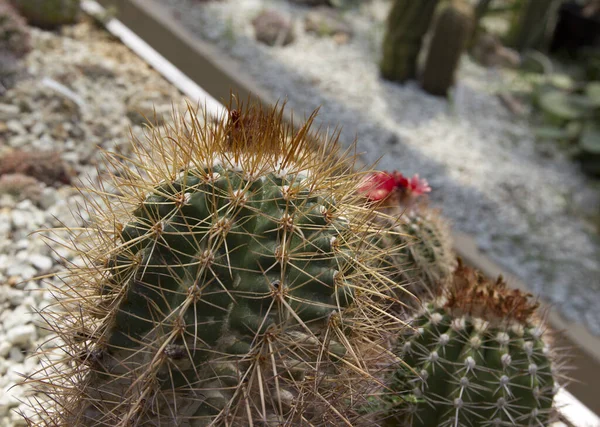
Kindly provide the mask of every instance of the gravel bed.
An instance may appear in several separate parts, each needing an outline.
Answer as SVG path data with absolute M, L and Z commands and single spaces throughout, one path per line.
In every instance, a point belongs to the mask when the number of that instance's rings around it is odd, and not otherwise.
M 318 37 L 303 30 L 303 17 L 310 9 L 283 1 L 235 0 L 200 2 L 192 0 L 163 0 L 174 17 L 191 30 L 240 62 L 244 69 L 276 98 L 285 99 L 299 116 L 320 107 L 319 124 L 341 128 L 341 141 L 348 146 L 356 139 L 364 161 L 369 165 L 381 158 L 378 168 L 425 176 L 433 187 L 432 200 L 454 224 L 455 228 L 474 235 L 481 249 L 526 283 L 545 300 L 555 305 L 567 318 L 584 324 L 595 334 L 600 334 L 600 243 L 597 230 L 589 219 L 600 211 L 600 184 L 583 176 L 578 166 L 557 149 L 536 142 L 526 118 L 517 118 L 507 111 L 497 98 L 498 90 L 509 85 L 510 80 L 505 73 L 482 68 L 465 57 L 461 64 L 457 89 L 451 102 L 425 94 L 414 84 L 400 85 L 384 81 L 379 76 L 377 65 L 389 1 L 377 0 L 363 2 L 360 9 L 347 11 L 343 15 L 353 30 L 353 37 L 346 43 L 334 38 Z M 252 19 L 266 7 L 276 9 L 292 17 L 296 31 L 296 41 L 284 47 L 269 47 L 255 42 Z
M 15 87 L 0 96 L 0 157 L 15 150 L 58 153 L 78 182 L 96 181 L 103 173 L 101 148 L 126 154 L 131 132 L 140 138 L 143 134 L 141 112 L 149 117 L 154 117 L 153 104 L 157 112 L 157 122 L 171 115 L 173 102 L 177 107 L 185 102 L 183 96 L 145 63 L 126 48 L 88 22 L 66 29 L 60 34 L 32 29 L 33 52 L 26 59 L 24 76 Z M 47 246 L 41 233 L 31 234 L 40 230 L 65 225 L 75 227 L 87 218 L 77 218 L 72 213 L 84 199 L 72 186 L 55 186 L 38 182 L 35 191 L 15 197 L 8 191 L 0 192 L 0 426 L 7 427 L 26 424 L 14 410 L 28 411 L 22 402 L 29 394 L 28 388 L 19 384 L 23 375 L 29 375 L 40 369 L 39 359 L 31 353 L 49 338 L 50 332 L 43 328 L 41 318 L 36 312 L 52 302 L 52 296 L 46 287 L 56 279 L 36 280 L 32 278 L 62 270 L 64 263 L 79 263 L 77 256 L 57 243 Z

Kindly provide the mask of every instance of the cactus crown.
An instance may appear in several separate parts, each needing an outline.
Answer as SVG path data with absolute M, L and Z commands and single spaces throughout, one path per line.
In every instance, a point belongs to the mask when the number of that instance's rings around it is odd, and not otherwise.
M 356 190 L 361 177 L 351 171 L 352 162 L 340 161 L 333 138 L 313 150 L 310 128 L 314 115 L 297 132 L 282 123 L 283 108 L 265 112 L 258 107 L 239 107 L 215 123 L 197 120 L 194 110 L 167 128 L 148 128 L 148 141 L 135 141 L 133 161 L 110 156 L 112 190 L 106 185 L 89 198 L 90 227 L 71 231 L 74 246 L 87 265 L 70 270 L 65 286 L 55 289 L 66 297 L 47 315 L 67 350 L 65 360 L 48 366 L 45 391 L 55 403 L 53 411 L 38 405 L 38 424 L 67 425 L 257 425 L 353 423 L 351 406 L 359 389 L 375 379 L 369 367 L 381 365 L 385 330 L 393 329 L 398 322 L 381 306 L 389 280 L 378 266 L 383 254 L 376 243 L 377 229 L 372 221 L 374 211 L 360 203 Z
M 509 289 L 503 277 L 499 276 L 495 282 L 489 281 L 478 271 L 465 266 L 460 261 L 452 283 L 446 290 L 447 298 L 444 308 L 455 317 L 468 316 L 480 318 L 493 324 L 497 324 L 501 322 L 516 322 L 524 324 L 532 320 L 533 315 L 539 307 L 539 302 L 531 300 L 532 295 L 517 289 Z

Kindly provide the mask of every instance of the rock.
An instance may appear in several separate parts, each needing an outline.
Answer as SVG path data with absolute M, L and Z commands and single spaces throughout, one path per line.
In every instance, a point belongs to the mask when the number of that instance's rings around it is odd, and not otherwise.
M 8 343 L 5 339 L 5 337 L 0 337 L 3 339 L 1 340 L 0 341 L 0 357 L 4 358 L 5 357 L 8 355 L 12 347 L 10 343 Z
M 25 305 L 21 305 L 17 307 L 13 311 L 9 312 L 7 317 L 3 320 L 2 324 L 5 330 L 8 331 L 20 325 L 24 325 L 29 323 L 33 320 L 32 309 L 25 306 Z
M 11 329 L 6 332 L 6 338 L 8 342 L 14 346 L 20 346 L 27 347 L 31 345 L 35 340 L 37 336 L 36 329 L 33 324 L 27 324 L 23 325 L 20 325 Z
M 20 363 L 24 361 L 24 357 L 25 358 L 23 353 L 20 349 L 16 347 L 12 347 L 10 350 L 9 355 L 9 359 L 14 362 L 16 363 Z
M 518 52 L 510 48 L 503 46 L 499 39 L 495 36 L 488 33 L 482 33 L 478 38 L 472 50 L 472 55 L 475 60 L 485 67 L 497 67 L 516 68 L 520 66 L 521 62 L 521 57 Z
M 351 27 L 348 22 L 345 21 L 339 11 L 329 8 L 323 7 L 319 7 L 307 13 L 304 22 L 306 31 L 317 35 L 321 37 L 328 36 L 345 36 L 348 41 L 352 36 L 353 32 Z
M 270 46 L 283 46 L 294 42 L 295 36 L 291 20 L 276 10 L 265 10 L 258 15 L 252 22 L 255 30 L 255 38 L 259 41 Z
M 146 123 L 150 123 L 158 126 L 163 124 L 172 116 L 172 109 L 170 101 L 169 94 L 155 90 L 153 91 L 145 91 L 141 93 L 133 95 L 127 102 L 127 110 L 126 114 L 133 125 L 141 126 Z
M 46 272 L 50 270 L 53 265 L 53 261 L 50 257 L 42 255 L 36 254 L 31 254 L 29 257 L 29 261 L 35 268 L 41 272 Z
M 20 279 L 16 285 L 18 286 L 23 280 L 28 280 L 36 276 L 37 272 L 35 268 L 24 262 L 15 263 L 10 266 L 6 271 L 6 275 L 16 277 Z
M 19 114 L 20 110 L 18 106 L 10 104 L 0 104 L 0 120 L 5 121 L 10 120 L 16 118 Z

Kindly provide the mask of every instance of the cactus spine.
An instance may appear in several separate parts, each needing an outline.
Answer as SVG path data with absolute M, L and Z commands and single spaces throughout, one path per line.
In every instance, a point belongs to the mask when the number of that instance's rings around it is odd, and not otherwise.
M 79 12 L 80 4 L 80 0 L 13 0 L 14 3 L 30 25 L 36 26 L 46 29 L 52 29 L 64 25 L 72 24 L 76 22 Z
M 253 109 L 231 111 L 229 119 L 214 125 L 183 122 L 166 132 L 154 128 L 147 143 L 134 145 L 137 155 L 131 166 L 114 177 L 119 196 L 106 196 L 91 215 L 95 225 L 84 230 L 92 237 L 89 244 L 77 247 L 88 266 L 71 272 L 61 309 L 67 314 L 57 313 L 55 328 L 69 354 L 56 375 L 45 378 L 55 408 L 38 407 L 39 419 L 32 423 L 67 426 L 218 425 L 328 425 L 353 422 L 351 405 L 362 385 L 370 382 L 369 366 L 377 366 L 378 355 L 383 353 L 382 322 L 395 325 L 370 296 L 379 294 L 387 281 L 375 267 L 383 255 L 374 243 L 373 211 L 356 204 L 358 176 L 342 168 L 325 150 L 310 152 L 308 124 L 295 134 L 282 124 L 278 111 L 266 115 Z
M 395 400 L 390 420 L 417 427 L 434 426 L 529 426 L 548 425 L 553 415 L 552 404 L 556 388 L 555 375 L 558 364 L 555 354 L 548 345 L 547 333 L 535 315 L 537 304 L 529 301 L 529 297 L 517 290 L 509 290 L 501 279 L 494 283 L 486 281 L 480 274 L 461 265 L 457 269 L 453 282 L 444 298 L 427 305 L 423 313 L 414 320 L 415 330 L 398 343 L 398 354 L 403 361 L 393 378 L 390 388 L 403 398 Z
M 417 1 L 407 0 L 395 0 L 387 20 L 387 29 L 383 43 L 382 60 L 380 66 L 382 76 L 389 80 L 401 82 L 416 78 L 417 72 L 417 62 L 423 39 L 430 25 L 438 0 L 421 0 Z
M 434 25 L 432 39 L 428 50 L 424 67 L 421 78 L 421 86 L 427 92 L 439 96 L 446 96 L 449 89 L 454 83 L 455 75 L 461 57 L 470 38 L 473 26 L 473 8 L 468 4 L 459 0 L 454 0 L 442 6 L 439 14 Z

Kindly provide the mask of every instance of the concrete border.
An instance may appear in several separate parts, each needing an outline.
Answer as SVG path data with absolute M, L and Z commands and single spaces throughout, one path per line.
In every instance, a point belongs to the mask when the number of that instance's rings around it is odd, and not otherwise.
M 254 81 L 243 73 L 237 64 L 221 55 L 212 47 L 175 22 L 161 6 L 150 0 L 98 0 L 104 6 L 118 6 L 117 15 L 124 23 L 115 19 L 108 20 L 105 25 L 109 31 L 156 69 L 193 101 L 205 106 L 211 114 L 218 115 L 224 111 L 222 105 L 227 103 L 232 92 L 247 98 L 251 96 L 266 104 L 274 104 L 273 98 Z M 562 391 L 558 399 L 570 409 L 563 411 L 563 416 L 575 426 L 600 427 L 600 419 L 585 404 L 595 411 L 600 412 L 600 359 L 600 339 L 592 335 L 581 325 L 566 321 L 555 311 L 549 310 L 548 320 L 552 328 L 563 332 L 557 338 L 557 344 L 568 348 L 572 362 L 579 370 L 572 375 L 575 382 L 568 387 L 577 397 L 566 391 Z M 476 267 L 489 277 L 504 276 L 513 287 L 528 291 L 528 287 L 514 276 L 503 271 L 501 267 L 479 251 L 473 238 L 463 233 L 454 232 L 456 252 L 469 264 Z M 82 6 L 86 12 L 94 16 L 102 14 L 103 7 L 93 0 L 83 0 Z M 197 83 L 201 83 L 207 90 L 202 89 Z

